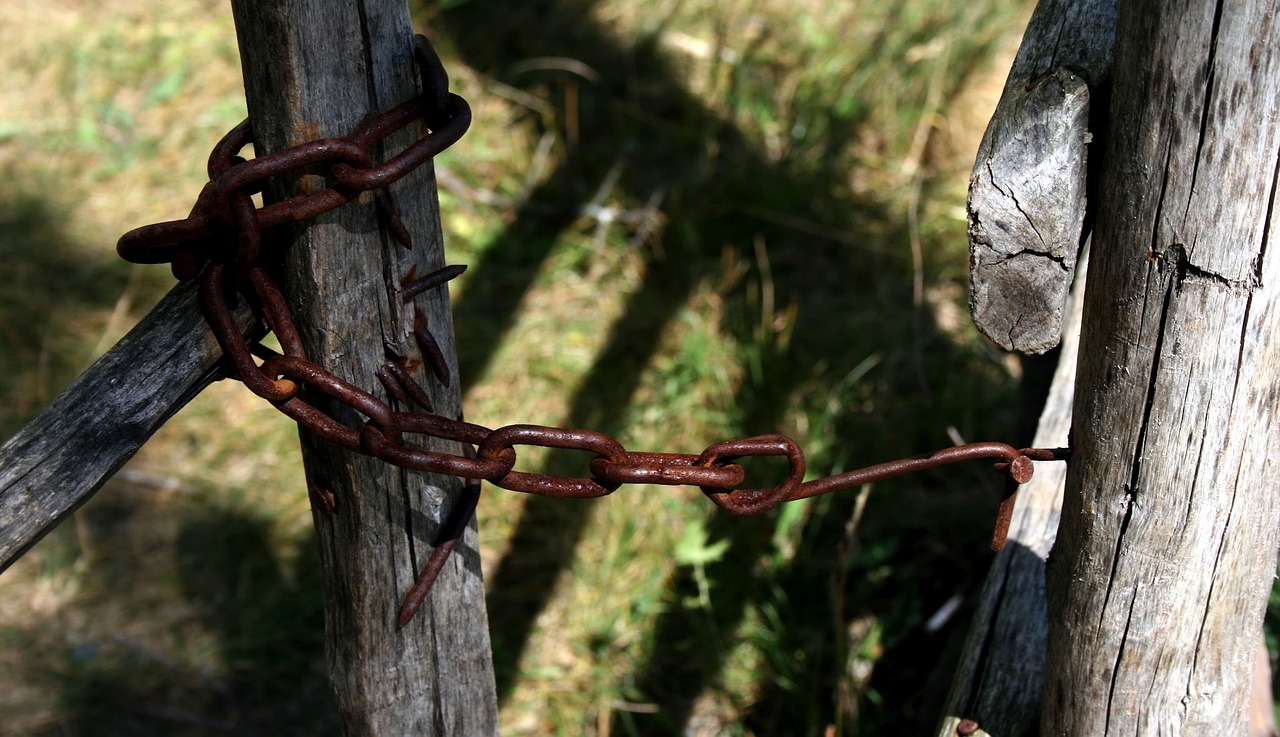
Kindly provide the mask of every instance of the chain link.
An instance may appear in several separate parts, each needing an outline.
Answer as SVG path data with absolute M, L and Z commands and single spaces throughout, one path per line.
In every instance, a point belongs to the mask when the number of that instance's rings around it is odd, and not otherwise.
M 257 260 L 261 231 L 314 218 L 350 202 L 364 192 L 372 191 L 398 240 L 407 248 L 412 246 L 386 192 L 387 187 L 459 140 L 469 127 L 472 113 L 464 98 L 448 92 L 448 78 L 426 38 L 417 35 L 415 53 L 421 74 L 423 94 L 373 118 L 348 137 L 319 139 L 247 161 L 238 153 L 254 139 L 249 119 L 234 127 L 213 149 L 206 169 L 210 177 L 188 218 L 149 225 L 128 232 L 117 242 L 118 255 L 133 263 L 171 263 L 175 277 L 185 280 L 195 277 L 206 262 L 234 263 L 241 286 L 249 266 Z M 283 174 L 319 173 L 326 176 L 329 186 L 257 208 L 250 197 L 265 190 L 268 181 Z M 369 150 L 394 133 L 419 120 L 427 122 L 429 133 L 381 165 L 374 165 Z
M 806 456 L 794 440 L 779 434 L 716 442 L 697 454 L 630 451 L 612 436 L 594 431 L 519 424 L 492 429 L 434 413 L 427 393 L 399 360 L 387 360 L 376 373 L 389 399 L 417 411 L 396 411 L 391 404 L 308 359 L 285 300 L 260 254 L 263 230 L 310 219 L 372 191 L 386 225 L 407 249 L 413 246 L 385 188 L 457 141 L 471 123 L 468 103 L 448 90 L 448 77 L 426 38 L 416 37 L 416 57 L 422 79 L 423 94 L 371 119 L 349 137 L 322 139 L 247 161 L 238 152 L 254 141 L 248 120 L 231 130 L 214 148 L 207 167 L 210 178 L 187 219 L 146 226 L 124 234 L 117 247 L 122 258 L 139 263 L 170 263 L 178 279 L 200 278 L 200 305 L 234 376 L 307 430 L 351 452 L 367 454 L 397 466 L 469 479 L 464 498 L 444 527 L 440 540 L 400 610 L 401 625 L 413 617 L 474 511 L 481 479 L 510 490 L 555 497 L 604 497 L 626 483 L 699 487 L 716 506 L 734 515 L 758 515 L 784 503 L 958 462 L 988 459 L 1009 479 L 992 540 L 992 549 L 1003 548 L 1018 486 L 1032 478 L 1034 461 L 1067 459 L 1067 449 L 1018 449 L 1002 443 L 973 443 L 805 482 Z M 519 446 L 581 451 L 590 455 L 585 475 L 573 477 L 516 470 Z M 329 183 L 325 188 L 257 208 L 251 199 L 275 177 L 320 171 Z M 247 340 L 237 328 L 230 310 L 239 296 L 247 297 L 279 340 L 282 354 Z M 432 376 L 446 386 L 451 373 L 422 311 L 415 311 L 413 333 Z M 746 469 L 737 461 L 756 457 L 783 457 L 789 465 L 784 481 L 767 488 L 747 488 Z M 429 133 L 385 163 L 374 165 L 369 149 L 416 120 L 424 120 Z M 450 266 L 403 284 L 400 294 L 406 303 L 460 275 L 466 267 Z M 427 451 L 406 440 L 417 434 L 461 443 L 461 454 Z M 336 413 L 325 412 L 304 397 L 325 396 L 338 406 Z M 336 506 L 331 494 L 320 507 L 332 513 Z M 353 414 L 364 419 L 349 423 L 335 416 Z

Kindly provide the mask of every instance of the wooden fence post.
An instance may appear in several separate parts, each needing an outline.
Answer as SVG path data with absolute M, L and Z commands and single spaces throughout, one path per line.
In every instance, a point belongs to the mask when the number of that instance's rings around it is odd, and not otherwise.
M 327 661 L 347 735 L 483 735 L 496 733 L 496 698 L 474 520 L 440 577 L 425 608 L 405 627 L 396 628 L 399 601 L 414 581 L 462 484 L 456 479 L 404 471 L 373 459 L 349 454 L 304 432 L 301 439 L 308 482 L 314 493 L 333 493 L 338 508 L 331 517 L 312 503 L 325 579 Z M 440 414 L 458 416 L 460 406 L 453 335 L 446 288 L 436 289 L 405 305 L 398 295 L 399 281 L 412 272 L 422 275 L 444 265 L 433 171 L 426 166 L 392 186 L 391 193 L 414 240 L 413 251 L 404 250 L 380 228 L 369 196 L 303 225 L 294 235 L 284 268 L 284 286 L 310 358 L 349 381 L 382 394 L 373 377 L 389 352 L 412 358 L 421 354 L 412 336 L 415 309 L 425 314 L 456 379 L 447 386 L 418 372 Z M 258 152 L 267 153 L 320 137 L 348 135 L 373 114 L 387 110 L 418 92 L 411 27 L 405 0 L 234 0 L 232 4 Z M 395 153 L 422 133 L 413 129 L 387 140 L 388 153 Z M 433 441 L 429 448 L 457 453 L 458 447 Z M 301 189 L 312 185 L 303 177 L 284 186 Z
M 1034 732 L 1046 670 L 1054 678 L 1043 730 L 1047 734 L 1100 734 L 1104 730 L 1152 732 L 1152 726 L 1212 724 L 1218 708 L 1236 709 L 1252 676 L 1254 689 L 1250 735 L 1272 734 L 1269 668 L 1256 634 L 1260 591 L 1266 590 L 1274 542 L 1275 490 L 1259 480 L 1260 449 L 1275 456 L 1275 397 L 1266 394 L 1267 366 L 1275 367 L 1275 352 L 1267 353 L 1269 325 L 1257 316 L 1269 314 L 1276 297 L 1260 288 L 1272 282 L 1263 259 L 1274 189 L 1274 137 L 1247 136 L 1242 143 L 1252 167 L 1221 163 L 1219 154 L 1241 125 L 1267 130 L 1275 114 L 1274 83 L 1265 76 L 1274 55 L 1266 22 L 1251 27 L 1257 37 L 1241 43 L 1242 26 L 1217 22 L 1238 8 L 1177 8 L 1167 18 L 1190 12 L 1196 22 L 1183 19 L 1168 25 L 1128 26 L 1128 60 L 1139 65 L 1124 68 L 1128 86 L 1109 125 L 1098 106 L 1108 98 L 1115 13 L 1113 0 L 1040 0 L 975 165 L 970 199 L 975 321 L 994 338 L 1020 350 L 1036 350 L 1051 343 L 1058 313 L 1055 293 L 1069 274 L 1043 255 L 1045 245 L 1069 245 L 1069 241 L 1042 237 L 1070 235 L 1083 209 L 1085 187 L 1058 187 L 1057 197 L 1044 197 L 1044 180 L 1034 173 L 1047 162 L 1089 154 L 1089 211 L 1105 213 L 1109 223 L 1129 223 L 1099 242 L 1099 250 L 1110 248 L 1111 270 L 1145 271 L 1141 303 L 1132 284 L 1114 283 L 1092 288 L 1095 300 L 1112 300 L 1108 309 L 1123 311 L 1137 304 L 1158 305 L 1142 316 L 1144 344 L 1132 336 L 1098 335 L 1096 331 L 1113 331 L 1116 318 L 1095 307 L 1091 312 L 1091 335 L 1113 353 L 1090 356 L 1092 370 L 1103 375 L 1105 387 L 1092 387 L 1095 412 L 1114 402 L 1113 417 L 1136 407 L 1119 444 L 1102 439 L 1108 455 L 1101 464 L 1094 458 L 1082 488 L 1093 490 L 1075 502 L 1076 526 L 1084 514 L 1120 515 L 1119 541 L 1114 527 L 1095 540 L 1068 539 L 1050 558 L 1059 573 L 1063 551 L 1094 557 L 1090 583 L 1064 583 L 1076 598 L 1105 597 L 1084 587 L 1103 585 L 1103 592 L 1122 592 L 1108 618 L 1106 601 L 1090 603 L 1100 621 L 1079 620 L 1080 609 L 1051 611 L 1059 637 L 1052 657 L 1079 656 L 1073 673 L 1045 661 L 1046 611 L 1043 559 L 1055 536 L 1061 495 L 1033 493 L 1045 479 L 1041 473 L 1024 492 L 1010 534 L 1011 546 L 993 563 L 937 735 L 954 735 L 962 717 L 975 720 L 982 734 L 1020 734 Z M 1257 488 L 1247 503 L 1231 506 L 1232 528 L 1222 535 L 1241 536 L 1239 525 L 1260 532 L 1252 557 L 1231 548 L 1239 539 L 1224 540 L 1221 556 L 1202 578 L 1191 583 L 1164 575 L 1167 567 L 1210 557 L 1191 543 L 1211 547 L 1215 538 L 1208 519 L 1221 508 L 1234 463 L 1242 465 L 1234 488 Z M 1191 667 L 1186 632 L 1149 625 L 1153 613 L 1172 609 L 1199 614 L 1206 626 L 1194 643 L 1205 652 L 1195 667 L 1208 669 L 1209 677 L 1197 673 L 1200 688 L 1181 704 L 1148 702 L 1147 679 L 1178 682 Z M 1188 341 L 1186 322 L 1203 332 L 1239 330 L 1238 363 L 1226 371 L 1209 360 L 1212 350 L 1196 344 L 1198 355 L 1188 358 L 1181 343 Z M 1032 100 L 1039 85 L 1059 77 L 1067 90 L 1076 74 L 1088 82 L 1092 106 L 1089 145 L 1076 134 L 1082 120 L 1069 95 Z M 1232 325 L 1231 309 L 1204 312 L 1179 300 L 1199 298 L 1197 290 L 1215 286 L 1232 293 L 1224 299 L 1247 300 L 1249 321 Z M 1242 80 L 1235 80 L 1236 99 L 1220 104 L 1224 80 L 1247 69 L 1255 71 L 1254 109 L 1238 108 Z M 1211 418 L 1199 429 L 1193 419 L 1182 426 L 1193 443 L 1204 436 L 1205 446 L 1178 448 L 1167 418 L 1177 412 Z M 1252 249 L 1257 257 L 1238 280 L 1214 266 L 1198 274 L 1197 267 L 1235 258 L 1237 262 Z M 1221 396 L 1203 390 L 1216 384 L 1233 388 L 1228 441 L 1223 435 Z M 1104 161 L 1105 135 L 1112 126 L 1128 138 L 1115 148 L 1128 158 Z M 1086 655 L 1076 651 L 1078 632 L 1090 630 L 1107 644 Z M 1045 419 L 1071 414 L 1054 408 L 1053 394 L 1063 394 L 1070 381 L 1059 368 Z M 1097 179 L 1105 168 L 1114 192 L 1142 194 L 1143 198 L 1097 196 Z M 1179 473 L 1200 465 L 1215 478 L 1178 487 Z M 1211 48 L 1212 75 L 1185 76 L 1205 48 Z M 1170 191 L 1182 209 L 1151 215 L 1153 191 L 1166 200 Z M 1222 626 L 1233 600 L 1253 611 L 1233 625 Z M 1179 120 L 1149 110 L 1171 110 L 1180 99 L 1206 106 L 1179 108 Z M 1228 733 L 1240 714 L 1230 713 L 1208 731 Z M 1099 467 L 1123 457 L 1129 455 L 1109 479 L 1099 478 Z M 1168 520 L 1192 520 L 1174 545 Z M 1140 355 L 1148 385 L 1132 378 L 1134 354 Z M 1144 79 L 1137 69 L 1178 69 L 1182 76 L 1155 74 Z M 1174 401 L 1180 380 L 1193 389 L 1185 402 Z M 1145 6 L 1127 19 L 1160 17 L 1160 12 Z M 1252 448 L 1240 453 L 1241 435 L 1255 431 Z M 1249 663 L 1249 641 L 1262 656 L 1261 667 Z M 1178 247 L 1188 232 L 1196 237 L 1197 249 Z M 1213 599 L 1196 599 L 1213 576 Z M 1245 9 L 1256 19 L 1270 18 L 1270 10 Z M 1136 263 L 1143 243 L 1150 246 L 1147 263 Z M 1128 472 L 1130 485 L 1105 490 L 1102 483 L 1122 483 Z M 1230 37 L 1219 50 L 1216 39 L 1220 27 Z M 1093 435 L 1108 430 L 1095 422 L 1086 426 Z M 1241 46 L 1252 49 L 1247 64 L 1240 61 Z M 1177 584 L 1162 601 L 1158 587 Z M 1161 41 L 1149 42 L 1158 26 L 1166 35 Z M 1006 263 L 1011 254 L 1023 254 L 1021 264 Z M 1187 171 L 1195 172 L 1196 187 L 1187 184 Z M 1191 450 L 1201 450 L 1200 458 L 1184 460 Z M 1215 681 L 1217 667 L 1231 674 Z M 1203 41 L 1207 33 L 1216 36 L 1212 45 Z M 1159 172 L 1154 184 L 1144 173 Z M 1110 561 L 1117 580 L 1108 579 Z M 1251 392 L 1258 406 L 1247 407 Z M 1024 255 L 1023 242 L 1033 244 Z M 1061 535 L 1074 534 L 1064 525 Z
M 1118 7 L 1110 123 L 1085 306 L 1073 425 L 1074 455 L 1067 476 L 1062 522 L 1047 570 L 1049 625 L 1042 735 L 1160 734 L 1165 735 L 1242 734 L 1260 624 L 1275 570 L 1280 505 L 1278 397 L 1280 257 L 1275 247 L 1277 162 L 1280 151 L 1280 32 L 1275 1 L 1133 0 Z

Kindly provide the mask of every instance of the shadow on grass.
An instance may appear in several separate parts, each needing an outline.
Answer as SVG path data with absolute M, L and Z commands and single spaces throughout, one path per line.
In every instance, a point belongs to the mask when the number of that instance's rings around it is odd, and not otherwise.
M 115 625 L 121 629 L 98 626 L 81 631 L 90 638 L 63 647 L 57 662 L 31 667 L 50 669 L 31 678 L 55 678 L 60 684 L 61 725 L 47 734 L 94 735 L 235 735 L 256 736 L 337 734 L 341 729 L 324 674 L 323 611 L 313 538 L 297 541 L 283 556 L 272 549 L 268 522 L 241 511 L 155 500 L 153 492 L 112 485 L 86 507 L 83 534 L 107 554 L 92 562 L 92 579 L 72 610 L 111 620 L 117 613 L 119 592 L 127 592 L 129 606 L 143 606 L 152 596 L 162 609 L 149 612 L 142 628 L 135 616 Z M 156 580 L 175 573 L 159 560 L 155 551 L 173 541 L 177 581 Z M 42 547 L 46 555 L 51 545 L 79 550 L 66 529 L 59 529 Z M 191 645 L 210 642 L 213 653 Z
M 902 217 L 850 194 L 838 158 L 813 149 L 842 150 L 852 142 L 863 118 L 830 110 L 812 110 L 818 143 L 801 154 L 768 157 L 725 117 L 708 108 L 686 88 L 683 74 L 659 48 L 661 17 L 652 36 L 624 45 L 593 18 L 591 0 L 498 0 L 460 4 L 432 17 L 431 26 L 466 64 L 510 86 L 558 99 L 573 85 L 577 114 L 558 137 L 577 141 L 468 273 L 468 288 L 454 307 L 458 334 L 471 337 L 460 348 L 464 383 L 482 373 L 543 262 L 576 217 L 545 212 L 576 213 L 613 171 L 619 171 L 614 196 L 639 207 L 660 193 L 668 229 L 646 263 L 645 277 L 578 391 L 564 424 L 615 433 L 661 336 L 700 282 L 718 275 L 725 247 L 770 246 L 769 275 L 779 303 L 795 302 L 800 316 L 788 341 L 753 338 L 758 313 L 745 286 L 731 290 L 728 332 L 760 349 L 753 377 L 740 391 L 738 424 L 745 435 L 776 432 L 788 403 L 802 392 L 826 392 L 870 355 L 881 357 L 874 412 L 849 411 L 834 422 L 841 459 L 815 459 L 852 467 L 945 445 L 947 423 L 967 433 L 989 429 L 974 398 L 994 397 L 1009 389 L 934 329 L 928 314 L 911 310 L 911 267 L 907 253 L 884 245 L 907 242 Z M 708 524 L 711 541 L 728 540 L 726 555 L 704 570 L 715 596 L 711 611 L 682 603 L 698 598 L 692 569 L 678 569 L 656 628 L 648 664 L 633 677 L 628 698 L 657 705 L 657 712 L 619 715 L 613 728 L 634 733 L 680 733 L 723 668 L 727 642 L 750 611 L 782 606 L 774 641 L 779 657 L 760 678 L 761 697 L 744 718 L 759 734 L 821 732 L 845 669 L 844 630 L 856 614 L 871 612 L 896 631 L 876 664 L 882 711 L 902 710 L 918 693 L 908 684 L 933 665 L 931 647 L 906 646 L 931 606 L 936 606 L 976 577 L 986 563 L 983 543 L 996 497 L 973 493 L 939 503 L 942 477 L 925 478 L 873 497 L 858 537 L 888 541 L 868 563 L 853 549 L 843 561 L 833 554 L 854 508 L 851 493 L 813 506 L 799 552 L 768 582 L 747 575 L 771 549 L 776 518 L 736 519 L 717 513 Z M 499 562 L 489 583 L 489 610 L 500 699 L 510 694 L 530 631 L 584 533 L 590 504 L 531 498 L 524 508 L 509 554 Z M 518 61 L 547 56 L 567 57 L 596 71 L 600 80 L 591 85 L 564 73 L 513 73 Z M 818 227 L 782 227 L 780 214 Z M 876 718 L 858 715 L 864 728 Z
M 33 726 L 31 734 L 120 735 L 307 735 L 336 733 L 339 728 L 323 669 L 323 613 L 314 542 L 310 538 L 297 544 L 298 560 L 283 560 L 270 548 L 269 523 L 244 513 L 178 498 L 160 499 L 156 489 L 136 489 L 112 480 L 74 516 L 29 552 L 38 575 L 51 581 L 84 579 L 66 610 L 77 624 L 5 622 L 0 640 L 25 656 L 7 662 L 21 672 L 7 674 L 5 681 L 50 695 L 43 707 L 59 709 L 56 727 Z M 64 232 L 65 210 L 43 197 L 16 192 L 0 182 L 0 256 L 6 273 L 0 291 L 0 436 L 5 438 L 32 417 L 86 366 L 123 294 L 139 302 L 162 293 L 169 279 L 91 251 Z M 173 655 L 194 632 L 211 632 L 218 651 L 191 663 Z M 177 582 L 167 566 L 169 545 L 177 545 Z M 185 598 L 189 616 L 175 615 L 175 603 Z M 0 718 L 0 734 L 12 725 L 8 716 Z M 32 699 L 22 707 L 37 710 L 40 701 Z M 215 674 L 214 663 L 225 664 L 225 674 Z M 169 624 L 178 631 L 154 631 Z
M 122 262 L 104 262 L 99 254 L 89 252 L 72 241 L 61 226 L 68 215 L 59 206 L 37 196 L 14 190 L 0 182 L 0 261 L 3 265 L 3 282 L 0 286 L 0 438 L 7 438 L 42 408 L 89 363 L 96 336 L 92 331 L 103 312 L 109 310 L 126 288 L 130 267 Z
M 227 670 L 225 693 L 235 710 L 237 734 L 270 735 L 288 734 L 307 735 L 336 734 L 341 730 L 325 670 L 323 644 L 324 615 L 320 568 L 313 532 L 291 546 L 287 559 L 274 551 L 269 537 L 270 523 L 239 510 L 222 509 L 186 520 L 179 534 L 177 556 L 183 590 L 204 625 L 216 633 L 221 650 L 219 658 Z

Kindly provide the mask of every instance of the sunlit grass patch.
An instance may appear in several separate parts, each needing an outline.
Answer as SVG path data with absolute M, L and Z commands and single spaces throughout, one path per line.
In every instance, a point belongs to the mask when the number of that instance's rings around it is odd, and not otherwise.
M 190 154 L 207 148 L 244 115 L 235 39 L 228 16 L 210 7 L 156 5 L 144 13 L 120 3 L 117 14 L 98 6 L 86 15 L 73 7 L 62 13 L 50 8 L 43 15 L 27 2 L 7 6 L 5 24 L 18 37 L 0 51 L 0 62 L 12 73 L 21 74 L 26 84 L 7 85 L 0 95 L 0 162 L 20 176 L 46 178 L 54 191 L 69 192 L 79 204 L 75 213 L 86 225 L 74 233 L 107 249 L 125 228 L 153 220 L 181 218 L 204 177 L 202 157 Z

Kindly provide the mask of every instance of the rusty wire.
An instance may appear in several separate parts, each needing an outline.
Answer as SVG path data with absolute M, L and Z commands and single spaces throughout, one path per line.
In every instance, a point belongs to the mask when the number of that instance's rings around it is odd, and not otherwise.
M 1019 485 L 1031 479 L 1034 461 L 1065 460 L 1067 449 L 1018 449 L 1001 442 L 972 443 L 807 481 L 805 455 L 795 440 L 779 434 L 718 442 L 695 454 L 630 451 L 610 435 L 588 430 L 517 424 L 492 429 L 434 413 L 427 393 L 400 361 L 387 360 L 376 373 L 387 401 L 308 360 L 287 304 L 261 253 L 262 230 L 308 220 L 372 190 L 380 217 L 404 248 L 413 246 L 385 188 L 458 140 L 471 122 L 467 102 L 448 91 L 448 77 L 425 37 L 416 37 L 416 56 L 422 79 L 423 94 L 371 119 L 349 137 L 322 139 L 247 161 L 237 153 L 254 139 L 248 120 L 233 129 L 214 148 L 207 167 L 210 178 L 187 219 L 142 227 L 125 234 L 117 245 L 121 257 L 137 263 L 170 263 L 178 279 L 200 278 L 200 305 L 222 349 L 231 374 L 307 430 L 351 452 L 367 454 L 401 467 L 468 479 L 425 567 L 403 601 L 399 616 L 401 626 L 415 614 L 473 514 L 482 479 L 504 489 L 562 498 L 604 497 L 627 483 L 699 487 L 716 506 L 734 515 L 758 515 L 785 503 L 949 464 L 987 458 L 1008 479 L 992 537 L 992 550 L 1004 545 Z M 517 445 L 583 451 L 592 455 L 583 475 L 574 477 L 517 470 Z M 318 170 L 326 175 L 329 187 L 256 208 L 251 198 L 276 176 Z M 278 339 L 283 353 L 246 341 L 230 313 L 237 295 L 246 295 Z M 422 311 L 415 311 L 413 334 L 431 375 L 446 386 L 451 373 Z M 418 119 L 426 122 L 428 134 L 383 164 L 374 165 L 369 148 Z M 769 488 L 749 488 L 741 458 L 783 457 L 788 465 L 786 478 Z M 450 266 L 401 284 L 400 296 L 406 303 L 460 275 L 465 267 Z M 366 418 L 354 427 L 308 400 L 319 395 Z M 452 441 L 462 446 L 457 454 L 421 449 L 406 438 L 417 435 Z M 338 507 L 330 492 L 317 492 L 317 507 L 331 515 Z M 397 411 L 391 402 L 417 410 Z

